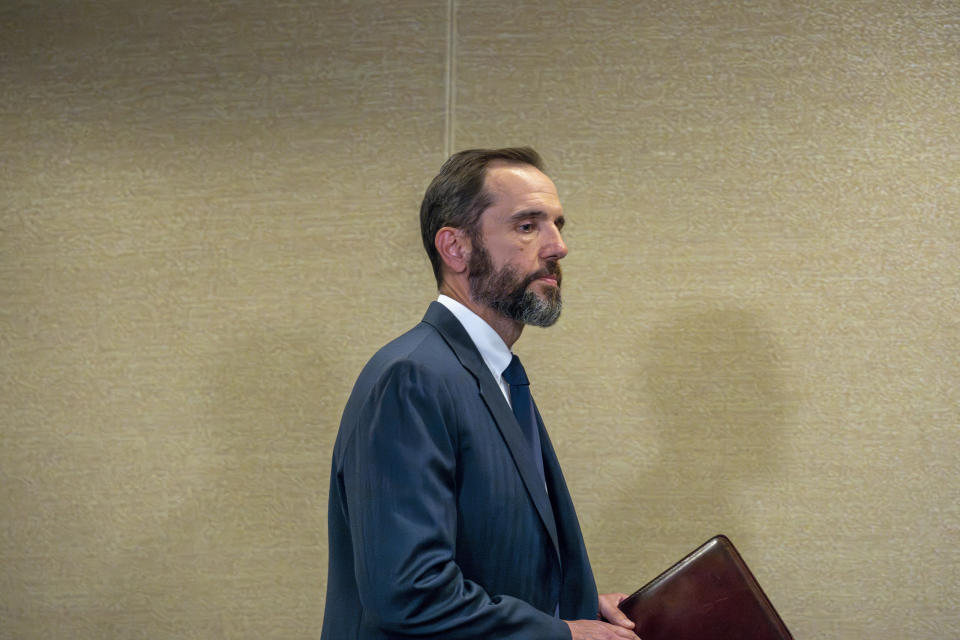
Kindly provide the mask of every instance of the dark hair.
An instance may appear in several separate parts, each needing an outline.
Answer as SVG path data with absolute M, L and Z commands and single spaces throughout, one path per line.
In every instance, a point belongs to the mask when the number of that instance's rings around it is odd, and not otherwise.
M 484 188 L 487 167 L 491 162 L 498 161 L 530 165 L 542 171 L 543 163 L 538 153 L 530 147 L 495 149 L 473 149 L 461 151 L 453 155 L 443 164 L 439 173 L 427 188 L 420 210 L 420 223 L 423 245 L 430 259 L 438 287 L 442 284 L 441 265 L 442 261 L 434 243 L 437 232 L 447 226 L 465 230 L 473 238 L 479 237 L 478 224 L 481 213 L 492 204 L 492 198 Z

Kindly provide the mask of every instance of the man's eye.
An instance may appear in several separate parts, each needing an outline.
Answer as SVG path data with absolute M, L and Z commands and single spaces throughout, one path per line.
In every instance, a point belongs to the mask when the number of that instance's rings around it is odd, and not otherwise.
M 533 231 L 535 227 L 533 223 L 523 223 L 518 226 L 518 230 L 523 233 L 528 233 Z

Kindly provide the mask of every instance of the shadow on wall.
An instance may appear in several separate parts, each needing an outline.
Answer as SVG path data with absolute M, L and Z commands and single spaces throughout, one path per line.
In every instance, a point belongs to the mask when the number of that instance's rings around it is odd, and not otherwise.
M 642 461 L 632 482 L 627 484 L 618 506 L 643 513 L 643 528 L 660 543 L 697 544 L 715 533 L 725 532 L 744 544 L 758 532 L 751 530 L 766 489 L 782 475 L 781 464 L 784 452 L 784 428 L 790 405 L 783 383 L 781 355 L 770 322 L 765 321 L 763 313 L 736 305 L 716 305 L 698 301 L 676 309 L 651 328 L 648 343 L 642 346 L 639 375 L 643 381 L 640 401 L 651 421 L 636 446 Z
M 324 390 L 338 374 L 324 363 L 325 341 L 307 331 L 271 335 L 265 326 L 243 335 L 228 335 L 205 356 L 208 363 L 196 380 L 198 403 L 192 423 L 169 436 L 166 445 L 179 453 L 164 465 L 150 527 L 132 527 L 127 544 L 138 551 L 113 558 L 112 590 L 104 604 L 117 613 L 104 614 L 97 629 L 122 634 L 147 626 L 156 637 L 179 637 L 200 630 L 212 636 L 270 635 L 280 629 L 287 636 L 308 635 L 321 624 L 317 601 L 323 598 L 323 560 L 325 556 L 326 460 L 333 433 L 322 430 L 337 415 L 328 411 Z

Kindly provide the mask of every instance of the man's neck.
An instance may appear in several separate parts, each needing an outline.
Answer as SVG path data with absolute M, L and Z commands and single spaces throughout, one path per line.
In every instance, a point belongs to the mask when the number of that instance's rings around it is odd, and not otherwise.
M 475 302 L 469 294 L 468 287 L 460 286 L 445 280 L 438 292 L 462 304 L 482 319 L 494 329 L 508 347 L 512 349 L 513 345 L 520 336 L 524 325 L 508 317 L 503 315 L 484 305 Z

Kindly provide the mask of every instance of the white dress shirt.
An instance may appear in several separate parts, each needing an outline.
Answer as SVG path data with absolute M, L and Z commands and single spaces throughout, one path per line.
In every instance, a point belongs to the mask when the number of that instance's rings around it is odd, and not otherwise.
M 454 314 L 466 331 L 477 348 L 484 362 L 490 371 L 495 381 L 497 381 L 505 398 L 510 403 L 509 385 L 503 378 L 503 372 L 509 365 L 513 356 L 510 350 L 496 331 L 479 316 L 461 303 L 445 295 L 440 294 L 437 301 L 443 305 Z
M 510 365 L 513 355 L 498 333 L 483 319 L 461 303 L 441 293 L 436 300 L 451 311 L 463 326 L 480 353 L 484 362 L 499 385 L 503 394 L 507 401 L 512 407 L 509 385 L 503 377 L 503 371 Z M 559 617 L 559 602 L 554 616 Z M 544 485 L 549 495 L 549 489 L 544 481 Z

